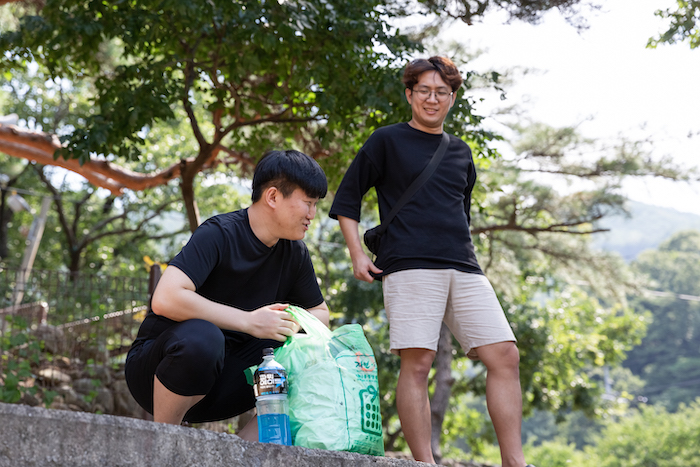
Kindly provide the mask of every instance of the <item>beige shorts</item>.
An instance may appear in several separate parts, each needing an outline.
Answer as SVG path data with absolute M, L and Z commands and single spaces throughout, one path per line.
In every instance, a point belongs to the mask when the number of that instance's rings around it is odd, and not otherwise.
M 390 328 L 390 343 L 392 353 L 399 355 L 399 350 L 409 348 L 422 348 L 437 351 L 441 325 L 444 321 L 469 358 L 474 360 L 478 359 L 477 350 L 479 346 L 508 341 L 517 341 L 491 284 L 484 275 L 461 272 L 453 269 L 412 269 L 391 273 L 383 278 L 384 303 Z

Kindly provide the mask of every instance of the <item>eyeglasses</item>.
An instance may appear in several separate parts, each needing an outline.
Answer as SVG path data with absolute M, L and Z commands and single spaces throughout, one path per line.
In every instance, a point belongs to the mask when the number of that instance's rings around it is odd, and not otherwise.
M 438 101 L 443 102 L 452 96 L 454 92 L 449 92 L 444 89 L 432 90 L 428 88 L 416 88 L 411 91 L 416 94 L 419 99 L 423 100 L 427 100 L 433 93 Z

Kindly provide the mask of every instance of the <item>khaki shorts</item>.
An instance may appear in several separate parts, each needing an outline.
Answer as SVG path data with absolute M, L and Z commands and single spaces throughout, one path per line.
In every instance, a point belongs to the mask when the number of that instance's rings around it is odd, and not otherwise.
M 383 278 L 384 303 L 390 327 L 390 341 L 392 353 L 399 355 L 399 350 L 409 348 L 422 348 L 437 351 L 441 325 L 444 321 L 469 358 L 474 360 L 478 359 L 477 350 L 479 346 L 509 341 L 517 341 L 490 283 L 484 275 L 461 272 L 453 269 L 412 269 L 391 273 Z

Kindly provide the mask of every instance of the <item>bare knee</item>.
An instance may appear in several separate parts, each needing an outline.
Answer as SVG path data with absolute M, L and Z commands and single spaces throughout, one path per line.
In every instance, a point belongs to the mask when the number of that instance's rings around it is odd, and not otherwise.
M 427 349 L 403 349 L 400 351 L 401 363 L 401 372 L 400 377 L 409 378 L 417 382 L 427 382 L 434 358 L 435 358 L 435 352 Z
M 500 343 L 483 346 L 478 348 L 478 355 L 489 371 L 508 371 L 519 375 L 519 365 L 520 361 L 519 350 L 514 342 L 502 342 Z

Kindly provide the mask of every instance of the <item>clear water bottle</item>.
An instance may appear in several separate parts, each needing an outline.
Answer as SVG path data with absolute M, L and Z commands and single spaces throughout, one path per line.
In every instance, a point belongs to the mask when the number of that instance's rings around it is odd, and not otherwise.
M 256 398 L 257 417 L 259 442 L 287 445 L 292 445 L 287 395 L 287 376 L 285 368 L 274 360 L 273 348 L 265 348 L 263 352 L 263 361 L 256 371 L 254 377 L 254 391 Z

